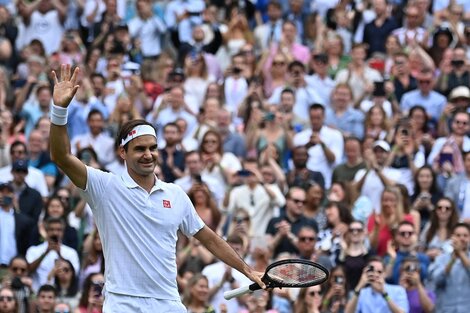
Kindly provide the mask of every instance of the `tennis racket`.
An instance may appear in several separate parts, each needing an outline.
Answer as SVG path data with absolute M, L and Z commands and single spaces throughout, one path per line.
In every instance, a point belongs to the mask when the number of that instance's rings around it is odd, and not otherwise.
M 287 288 L 291 287 L 298 288 L 308 287 L 321 284 L 328 279 L 329 273 L 327 269 L 320 265 L 311 261 L 298 259 L 287 259 L 272 263 L 267 268 L 261 280 L 266 284 L 266 288 Z M 224 293 L 224 298 L 228 300 L 262 288 L 256 283 L 241 287 Z

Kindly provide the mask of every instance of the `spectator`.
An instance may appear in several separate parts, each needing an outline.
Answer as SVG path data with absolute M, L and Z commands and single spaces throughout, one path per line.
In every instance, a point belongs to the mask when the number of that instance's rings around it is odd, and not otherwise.
M 373 5 L 374 11 L 376 16 L 374 20 L 365 26 L 363 40 L 363 42 L 369 44 L 369 50 L 368 52 L 370 56 L 375 52 L 380 52 L 385 53 L 385 44 L 386 40 L 389 35 L 394 29 L 398 28 L 398 25 L 395 20 L 393 16 L 389 16 L 387 10 L 387 0 L 374 0 Z
M 331 177 L 333 169 L 341 160 L 343 155 L 343 141 L 341 133 L 337 130 L 325 125 L 325 108 L 320 104 L 312 104 L 309 109 L 309 114 L 311 125 L 311 129 L 307 129 L 299 133 L 294 136 L 294 146 L 306 145 L 308 149 L 309 158 L 307 162 L 307 168 L 313 171 L 317 171 L 321 172 L 325 180 L 325 187 L 329 188 L 331 184 Z
M 305 205 L 304 210 L 304 215 L 308 218 L 313 219 L 317 222 L 319 230 L 325 229 L 327 222 L 326 216 L 325 215 L 323 203 L 325 198 L 325 189 L 320 185 L 314 182 L 309 185 L 311 186 L 306 186 L 307 193 Z
M 406 24 L 402 27 L 397 29 L 392 33 L 399 38 L 400 44 L 405 47 L 405 46 L 412 47 L 415 45 L 420 45 L 427 48 L 428 34 L 424 28 L 420 26 L 419 18 L 421 13 L 419 7 L 415 4 L 410 4 L 405 8 L 406 18 Z
M 468 306 L 469 299 L 466 295 L 468 294 L 470 284 L 469 277 L 466 273 L 469 266 L 470 266 L 469 255 L 470 231 L 468 224 L 464 223 L 460 223 L 454 226 L 452 233 L 452 245 L 453 249 L 443 253 L 436 259 L 429 271 L 432 278 L 436 286 L 436 293 L 437 297 L 436 306 L 436 312 L 440 312 L 465 311 Z
M 306 189 L 313 184 L 318 184 L 323 190 L 325 185 L 323 174 L 319 172 L 310 170 L 307 168 L 308 154 L 308 150 L 306 146 L 302 146 L 293 147 L 292 154 L 292 159 L 294 168 L 287 173 L 287 182 L 290 187 L 300 187 Z
M 230 152 L 239 158 L 246 158 L 246 147 L 245 138 L 238 133 L 231 130 L 231 113 L 225 108 L 219 108 L 217 115 L 217 129 L 222 137 L 223 143 L 223 151 Z
M 25 182 L 25 178 L 28 174 L 29 168 L 28 164 L 28 160 L 20 160 L 15 161 L 12 165 L 12 173 L 13 179 L 11 185 L 15 194 L 15 199 L 19 206 L 19 211 L 23 214 L 29 217 L 32 221 L 37 222 L 42 211 L 43 207 L 43 202 L 40 193 L 36 190 L 28 186 L 29 185 Z
M 414 106 L 418 104 L 422 105 L 426 110 L 427 114 L 431 117 L 431 122 L 436 125 L 443 111 L 445 105 L 447 101 L 445 97 L 439 93 L 433 90 L 435 83 L 435 77 L 432 68 L 422 68 L 417 77 L 418 88 L 403 94 L 400 105 L 403 112 L 408 112 Z
M 25 258 L 21 256 L 16 256 L 10 261 L 8 269 L 8 273 L 3 279 L 0 285 L 4 288 L 11 288 L 15 296 L 18 307 L 18 312 L 14 311 L 17 313 L 27 312 L 30 304 L 32 300 L 33 293 L 31 288 L 32 286 L 32 279 L 28 275 L 28 264 Z
M 439 135 L 443 136 L 447 136 L 449 133 L 449 126 L 451 126 L 452 118 L 454 113 L 461 111 L 466 111 L 470 106 L 470 89 L 465 86 L 458 86 L 451 91 L 448 97 L 448 102 L 445 107 L 443 113 L 444 117 L 440 118 L 438 131 Z
M 104 300 L 104 295 L 103 297 L 102 291 L 104 284 L 104 276 L 100 273 L 92 273 L 85 279 L 83 288 L 78 307 L 75 309 L 74 313 L 102 313 L 102 309 Z
M 347 291 L 346 287 L 347 283 L 345 270 L 340 266 L 338 266 L 331 269 L 329 278 L 323 299 L 322 306 L 322 311 L 330 312 L 332 311 L 343 312 L 347 301 Z
M 105 262 L 103 254 L 103 249 L 99 233 L 95 227 L 92 232 L 88 235 L 83 244 L 82 259 L 82 264 L 80 272 L 79 287 L 83 287 L 86 279 L 90 274 L 95 273 L 104 273 L 105 266 Z
M 393 75 L 394 96 L 398 102 L 401 102 L 402 96 L 406 93 L 416 89 L 417 87 L 417 80 L 411 75 L 409 58 L 408 54 L 402 52 L 398 52 L 393 55 L 393 63 L 392 70 L 391 74 Z M 422 104 L 419 102 L 410 105 Z
M 363 271 L 361 278 L 346 306 L 345 311 L 347 313 L 358 312 L 370 313 L 379 311 L 380 312 L 409 312 L 409 305 L 405 289 L 400 286 L 392 285 L 385 283 L 385 276 L 384 265 L 382 259 L 378 257 L 374 257 L 369 259 L 367 266 Z
M 354 219 L 365 223 L 370 215 L 373 211 L 372 203 L 367 197 L 363 196 L 359 196 L 358 192 L 350 182 L 341 181 L 333 182 L 333 183 L 329 191 L 328 200 L 331 201 L 339 202 L 350 210 L 352 215 Z
M 48 313 L 53 313 L 54 308 L 57 295 L 57 292 L 53 286 L 49 285 L 42 285 L 39 289 L 37 293 L 37 299 L 35 303 L 34 302 L 31 311 L 30 309 L 31 312 Z
M 345 274 L 346 290 L 349 291 L 353 290 L 358 283 L 362 272 L 366 265 L 367 261 L 371 254 L 366 246 L 366 233 L 363 222 L 357 221 L 353 221 L 349 224 L 347 233 L 344 234 L 344 242 L 341 243 L 341 250 L 336 260 L 336 264 L 341 265 L 344 269 Z
M 226 266 L 222 261 L 217 261 L 217 262 L 207 266 L 203 269 L 202 274 L 207 277 L 209 290 L 209 303 L 214 308 L 220 308 L 221 304 L 227 306 L 227 312 L 238 312 L 243 306 L 243 302 L 224 300 L 223 293 L 226 291 L 250 284 L 250 281 L 242 274 L 236 270 Z M 244 247 L 243 239 L 237 235 L 232 235 L 227 238 L 227 243 L 243 258 L 246 254 L 246 250 Z
M 187 193 L 197 212 L 206 225 L 210 227 L 214 232 L 218 229 L 221 218 L 221 214 L 218 207 L 216 203 L 211 195 L 210 191 L 207 186 L 203 183 L 195 183 Z
M 321 308 L 323 301 L 323 294 L 321 285 L 316 285 L 318 286 L 314 286 L 306 288 L 302 288 L 299 293 L 297 298 L 294 303 L 294 308 L 293 313 L 321 313 Z
M 443 252 L 450 248 L 450 241 L 453 227 L 458 223 L 458 214 L 454 202 L 445 197 L 441 197 L 437 202 L 435 207 L 431 214 L 430 220 L 425 226 L 421 234 L 420 245 L 423 250 L 430 259 L 432 261 Z
M 241 178 L 242 184 L 232 189 L 229 195 L 229 199 L 227 210 L 231 214 L 238 208 L 243 208 L 247 210 L 250 216 L 252 222 L 250 232 L 255 236 L 263 235 L 270 220 L 274 215 L 274 206 L 281 207 L 285 204 L 285 199 L 281 191 L 277 185 L 273 184 L 265 184 L 256 162 L 249 159 L 244 162 L 244 169 L 236 173 Z
M 433 137 L 433 133 L 428 122 L 429 118 L 425 109 L 425 108 L 419 105 L 416 105 L 411 108 L 409 112 L 408 117 L 410 121 L 410 128 L 414 136 L 416 143 L 418 147 L 422 146 L 424 150 L 425 157 L 427 159 L 435 141 Z
M 328 57 L 328 73 L 331 78 L 335 79 L 338 73 L 342 70 L 347 69 L 350 62 L 351 58 L 349 55 L 344 54 L 344 44 L 342 40 L 341 36 L 335 33 L 329 33 L 325 41 L 325 50 Z
M 373 91 L 373 82 L 383 80 L 381 74 L 376 70 L 370 67 L 365 63 L 367 52 L 367 45 L 360 43 L 362 44 L 354 44 L 351 53 L 351 63 L 349 64 L 347 69 L 344 69 L 338 72 L 335 78 L 337 83 L 346 83 L 351 87 L 353 94 L 352 100 L 356 104 L 360 103 L 368 95 Z
M 458 210 L 460 219 L 464 220 L 468 220 L 470 217 L 470 205 L 468 201 L 470 198 L 470 196 L 467 196 L 467 181 L 470 174 L 470 151 L 468 151 L 463 153 L 463 160 L 464 172 L 451 178 L 447 184 L 444 194 L 452 200 Z
M 470 73 L 466 67 L 468 60 L 466 57 L 466 53 L 465 49 L 460 47 L 456 47 L 453 51 L 451 63 L 452 68 L 450 73 L 441 73 L 439 77 L 438 76 L 437 87 L 436 85 L 438 91 L 445 96 L 448 96 L 453 89 L 460 86 L 470 86 Z
M 298 233 L 303 226 L 310 226 L 318 233 L 318 227 L 315 221 L 304 216 L 303 214 L 305 203 L 306 194 L 304 190 L 298 187 L 291 187 L 286 197 L 286 205 L 280 216 L 271 218 L 267 225 L 266 232 L 269 236 L 268 240 L 270 249 L 273 253 L 273 257 L 277 257 L 281 252 L 298 253 L 296 245 L 298 240 Z
M 386 254 L 390 239 L 391 241 L 393 237 L 392 229 L 394 229 L 403 221 L 413 222 L 411 214 L 404 215 L 402 196 L 400 190 L 396 187 L 386 187 L 382 193 L 381 198 L 380 213 L 371 214 L 369 218 L 367 226 L 369 234 L 369 238 L 371 246 L 380 257 Z
M 349 85 L 345 83 L 339 83 L 333 90 L 331 96 L 332 103 L 331 104 L 331 108 L 327 108 L 325 122 L 329 127 L 335 128 L 341 131 L 343 137 L 353 136 L 362 139 L 364 136 L 364 114 L 360 111 L 355 109 L 352 104 L 353 96 L 353 92 Z
M 7 287 L 4 287 L 0 288 L 0 312 L 3 313 L 17 313 L 19 312 L 17 299 L 15 297 L 13 290 Z
M 336 166 L 333 171 L 332 178 L 332 182 L 346 181 L 347 182 L 353 181 L 355 176 L 358 171 L 365 168 L 366 164 L 363 159 L 362 156 L 361 142 L 358 138 L 354 137 L 346 137 L 344 143 L 344 153 L 346 158 L 345 162 Z
M 163 149 L 159 149 L 159 153 L 161 170 L 166 182 L 173 182 L 177 179 L 182 177 L 184 173 L 184 152 L 180 148 L 178 144 L 180 140 L 181 136 L 180 129 L 176 123 L 171 122 L 166 124 L 163 128 L 163 136 L 165 141 L 165 145 Z
M 431 167 L 427 165 L 425 165 L 418 169 L 414 177 L 414 191 L 410 198 L 412 205 L 412 209 L 419 212 L 421 224 L 420 229 L 422 229 L 427 222 L 428 222 L 437 202 L 442 196 L 442 192 L 438 189 L 437 185 L 436 176 Z
M 66 207 L 58 196 L 51 196 L 48 200 L 45 206 L 44 214 L 40 222 L 33 227 L 31 233 L 31 245 L 38 245 L 42 242 L 47 238 L 47 230 L 45 224 L 49 217 L 60 219 L 65 222 L 65 227 L 63 236 L 62 240 L 63 244 L 78 251 L 78 238 L 77 231 L 72 227 L 68 224 Z
M 44 243 L 29 248 L 26 253 L 26 258 L 30 265 L 29 270 L 33 280 L 33 290 L 37 291 L 43 284 L 47 282 L 47 276 L 54 267 L 55 263 L 59 256 L 70 261 L 73 265 L 76 273 L 79 269 L 79 259 L 76 251 L 62 243 L 65 226 L 65 222 L 59 218 L 51 217 L 45 221 L 45 227 L 47 235 Z
M 48 280 L 55 288 L 57 292 L 57 298 L 70 304 L 74 304 L 74 308 L 78 303 L 78 293 L 79 283 L 77 274 L 75 271 L 71 262 L 65 259 L 58 259 L 53 269 L 48 276 Z
M 435 304 L 435 293 L 424 287 L 422 280 L 424 279 L 420 276 L 421 270 L 419 260 L 413 256 L 409 256 L 403 260 L 403 262 L 400 268 L 400 275 L 399 284 L 406 289 L 406 291 L 410 308 L 410 313 L 429 313 L 434 312 Z
M 331 98 L 330 96 L 335 86 L 335 82 L 328 75 L 328 55 L 324 53 L 317 52 L 313 52 L 310 58 L 309 66 L 313 73 L 305 78 L 307 84 L 311 87 L 316 90 L 318 94 L 321 99 L 321 103 L 326 106 L 330 105 Z
M 358 171 L 355 176 L 355 186 L 361 195 L 368 197 L 371 201 L 376 213 L 380 212 L 380 198 L 384 188 L 394 185 L 399 180 L 401 176 L 399 171 L 388 166 L 385 165 L 390 152 L 390 146 L 386 141 L 382 140 L 374 141 L 372 153 L 368 149 L 363 153 L 367 158 L 366 162 L 367 167 Z
M 87 121 L 89 132 L 75 137 L 71 142 L 72 153 L 77 154 L 77 152 L 86 147 L 92 147 L 96 151 L 100 165 L 104 166 L 113 162 L 115 157 L 114 146 L 115 141 L 105 131 L 103 114 L 98 110 L 91 110 L 88 114 Z
M 296 245 L 298 252 L 297 257 L 301 259 L 310 260 L 320 264 L 330 271 L 333 266 L 331 260 L 325 255 L 321 253 L 321 251 L 316 250 L 317 236 L 317 231 L 311 226 L 307 225 L 301 227 L 297 234 L 297 241 Z
M 24 255 L 29 247 L 29 237 L 31 232 L 31 228 L 34 223 L 31 218 L 24 214 L 16 212 L 16 205 L 14 202 L 14 191 L 12 185 L 7 183 L 0 184 L 0 208 L 0 218 L 1 224 L 0 231 L 0 235 L 2 239 L 2 243 L 0 251 L 0 266 L 6 269 L 12 258 L 19 254 Z
M 430 261 L 427 255 L 416 251 L 417 245 L 417 236 L 414 224 L 408 221 L 401 221 L 399 224 L 394 235 L 394 238 L 388 242 L 387 249 L 388 256 L 385 259 L 386 265 L 386 271 L 387 281 L 393 284 L 398 284 L 400 276 L 400 268 L 406 258 L 410 256 L 416 257 L 420 266 L 420 274 L 423 281 L 427 279 L 427 272 Z
M 189 280 L 182 301 L 188 310 L 188 312 L 196 312 L 211 313 L 215 313 L 214 308 L 210 305 L 208 303 L 209 294 L 208 281 L 207 277 L 206 277 L 201 274 L 196 274 Z

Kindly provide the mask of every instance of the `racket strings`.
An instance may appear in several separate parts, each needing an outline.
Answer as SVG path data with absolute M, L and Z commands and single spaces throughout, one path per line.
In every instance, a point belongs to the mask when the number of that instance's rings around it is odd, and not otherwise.
M 271 268 L 267 274 L 272 280 L 276 281 L 285 285 L 298 285 L 311 284 L 316 281 L 323 280 L 327 274 L 323 271 L 313 266 L 307 264 L 295 263 L 285 264 Z

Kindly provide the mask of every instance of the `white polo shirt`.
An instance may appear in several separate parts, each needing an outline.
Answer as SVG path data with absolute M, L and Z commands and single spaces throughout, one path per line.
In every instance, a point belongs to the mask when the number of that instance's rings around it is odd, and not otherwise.
M 92 209 L 102 242 L 106 265 L 105 275 L 106 279 L 106 291 L 111 293 L 171 300 L 180 300 L 176 282 L 177 271 L 176 264 L 176 246 L 178 229 L 187 236 L 192 236 L 204 227 L 204 223 L 197 214 L 189 198 L 179 186 L 163 182 L 157 179 L 155 184 L 150 193 L 141 188 L 129 175 L 126 170 L 120 177 L 87 166 L 87 185 L 84 193 L 88 203 Z

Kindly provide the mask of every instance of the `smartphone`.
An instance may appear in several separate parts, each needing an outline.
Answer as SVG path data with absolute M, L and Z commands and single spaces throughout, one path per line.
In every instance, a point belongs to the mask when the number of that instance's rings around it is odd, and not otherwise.
M 411 273 L 411 272 L 415 272 L 417 269 L 417 268 L 416 264 L 409 264 L 405 269 L 405 271 Z
M 237 171 L 237 175 L 243 177 L 247 177 L 252 175 L 252 172 L 248 170 L 244 169 Z
M 53 234 L 50 238 L 50 240 L 54 243 L 58 243 L 59 241 L 59 240 L 58 236 L 54 235 Z
M 439 159 L 439 165 L 441 166 L 446 162 L 451 162 L 449 163 L 453 164 L 453 154 L 451 153 L 441 153 Z
M 344 278 L 340 276 L 336 276 L 334 280 L 336 284 L 343 284 L 344 280 Z
M 378 81 L 380 82 L 374 82 L 374 85 L 373 96 L 384 96 L 386 95 L 384 82 L 382 81 Z
M 275 118 L 275 114 L 272 112 L 268 112 L 264 115 L 263 120 L 268 121 L 273 121 Z
M 101 296 L 103 288 L 103 285 L 101 284 L 93 284 L 93 290 L 95 294 L 95 297 L 99 298 Z

